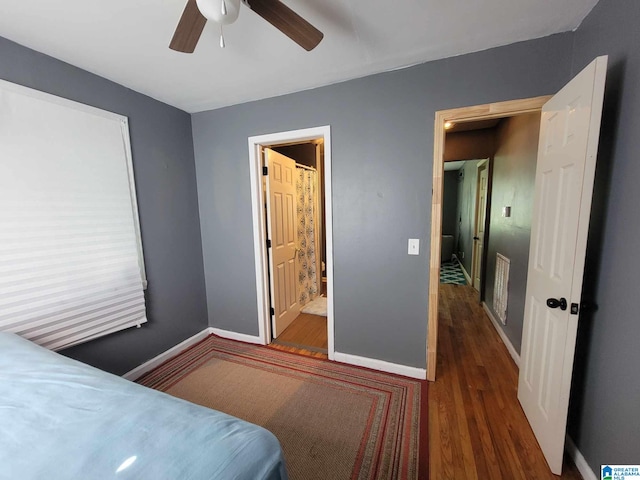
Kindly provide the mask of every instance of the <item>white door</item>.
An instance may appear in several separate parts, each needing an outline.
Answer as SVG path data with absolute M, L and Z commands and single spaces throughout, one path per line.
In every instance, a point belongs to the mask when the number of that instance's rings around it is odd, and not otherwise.
M 271 305 L 273 309 L 272 322 L 272 330 L 274 338 L 280 335 L 293 321 L 300 314 L 300 306 L 298 301 L 297 286 L 296 256 L 297 252 L 297 204 L 296 181 L 296 165 L 295 161 L 270 149 L 266 149 L 266 164 L 268 168 L 267 183 L 267 213 L 268 237 L 271 241 L 271 246 L 269 258 Z
M 479 291 L 480 287 L 481 268 L 482 262 L 483 251 L 487 201 L 488 181 L 488 174 L 487 165 L 486 163 L 478 167 L 477 197 L 476 202 L 476 216 L 474 242 L 473 267 L 473 287 Z
M 586 248 L 607 61 L 606 57 L 599 57 L 545 104 L 542 111 L 526 296 L 518 396 L 524 410 L 552 472 L 561 475 L 569 398 Z

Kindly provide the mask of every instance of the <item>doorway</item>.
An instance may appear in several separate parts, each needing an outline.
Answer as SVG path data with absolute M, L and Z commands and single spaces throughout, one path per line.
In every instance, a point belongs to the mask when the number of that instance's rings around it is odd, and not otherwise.
M 442 231 L 444 168 L 445 161 L 479 158 L 490 158 L 493 154 L 491 143 L 475 142 L 473 153 L 459 151 L 454 149 L 454 153 L 445 148 L 445 143 L 447 131 L 457 124 L 468 124 L 473 122 L 494 121 L 501 118 L 540 112 L 545 102 L 549 100 L 549 96 L 528 99 L 511 101 L 472 107 L 467 107 L 436 112 L 434 139 L 433 188 L 431 238 L 431 258 L 430 267 L 427 354 L 427 379 L 435 382 L 436 375 L 440 270 L 441 265 Z M 479 145 L 485 145 L 489 149 L 486 154 L 482 154 L 477 150 Z M 491 170 L 489 161 L 488 178 L 488 189 L 491 184 Z M 481 270 L 486 267 L 486 261 L 480 259 Z
M 481 266 L 483 255 L 484 235 L 489 192 L 488 185 L 488 159 L 447 161 L 444 166 L 441 262 L 440 283 L 460 285 L 471 285 L 479 294 L 482 279 Z
M 477 176 L 474 228 L 473 245 L 472 266 L 472 286 L 476 291 L 481 292 L 482 274 L 482 262 L 484 250 L 485 236 L 485 226 L 487 219 L 487 200 L 489 192 L 488 187 L 488 169 L 487 160 L 483 160 L 478 164 L 476 178 Z
M 331 184 L 331 149 L 330 128 L 327 126 L 265 135 L 248 138 L 251 173 L 251 187 L 259 330 L 260 341 L 264 344 L 278 344 L 326 354 L 332 361 L 334 354 L 333 278 Z M 317 345 L 319 336 L 326 338 L 325 348 Z
M 271 242 L 269 253 L 270 302 L 272 310 L 272 342 L 277 345 L 327 355 L 327 307 L 328 303 L 326 283 L 326 221 L 323 207 L 325 195 L 324 174 L 324 139 L 318 138 L 298 143 L 263 147 L 263 158 L 268 174 L 262 176 L 265 193 L 266 236 Z

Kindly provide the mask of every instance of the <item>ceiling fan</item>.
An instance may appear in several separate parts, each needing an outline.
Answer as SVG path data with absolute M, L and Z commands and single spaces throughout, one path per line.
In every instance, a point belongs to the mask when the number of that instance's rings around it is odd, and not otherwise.
M 221 29 L 220 46 L 224 49 L 224 38 L 222 34 L 222 26 L 233 23 L 237 19 L 241 2 L 306 50 L 310 51 L 318 45 L 324 34 L 288 7 L 278 0 L 188 0 L 170 44 L 170 48 L 179 52 L 188 53 L 193 53 L 207 21 L 211 20 L 219 24 Z

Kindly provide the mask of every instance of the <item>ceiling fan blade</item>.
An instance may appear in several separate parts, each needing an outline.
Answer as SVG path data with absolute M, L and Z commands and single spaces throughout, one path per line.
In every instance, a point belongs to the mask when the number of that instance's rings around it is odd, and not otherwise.
M 170 44 L 170 48 L 179 52 L 188 53 L 193 53 L 207 21 L 198 8 L 195 0 L 188 0 L 173 37 Z
M 310 51 L 318 45 L 323 38 L 324 34 L 284 4 L 278 0 L 248 0 L 248 7 L 253 11 L 271 24 L 306 50 Z

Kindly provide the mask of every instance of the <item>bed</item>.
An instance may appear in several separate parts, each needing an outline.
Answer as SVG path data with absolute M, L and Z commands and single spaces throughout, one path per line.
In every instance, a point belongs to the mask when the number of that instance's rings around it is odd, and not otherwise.
M 47 350 L 13 334 L 0 331 L 0 479 L 211 479 L 244 479 L 285 480 L 287 476 L 281 448 L 276 438 L 265 429 L 220 412 L 196 405 L 144 387 Z

